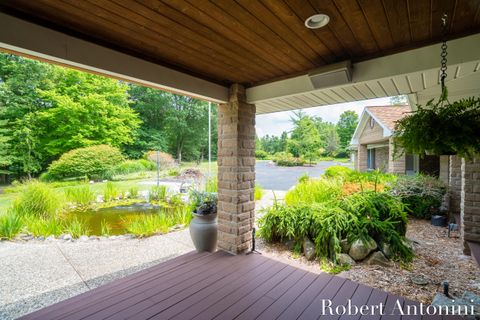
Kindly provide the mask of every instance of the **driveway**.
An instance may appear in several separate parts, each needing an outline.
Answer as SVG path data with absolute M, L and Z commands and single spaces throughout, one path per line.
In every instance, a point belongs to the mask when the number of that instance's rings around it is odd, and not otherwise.
M 288 190 L 297 183 L 298 179 L 304 174 L 306 173 L 311 177 L 318 177 L 323 174 L 328 167 L 338 165 L 346 166 L 351 168 L 354 166 L 350 163 L 342 163 L 334 161 L 322 161 L 313 166 L 295 167 L 279 167 L 275 165 L 270 161 L 256 161 L 256 183 L 260 185 L 263 189 L 272 190 Z

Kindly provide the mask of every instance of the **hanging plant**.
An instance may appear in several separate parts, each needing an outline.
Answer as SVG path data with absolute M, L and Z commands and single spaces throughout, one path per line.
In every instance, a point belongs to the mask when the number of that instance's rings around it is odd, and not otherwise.
M 438 101 L 430 100 L 425 106 L 417 105 L 418 109 L 396 123 L 394 136 L 396 154 L 403 149 L 403 152 L 418 154 L 423 155 L 427 154 L 444 155 L 457 154 L 463 157 L 472 158 L 475 153 L 480 153 L 480 97 L 472 97 L 459 100 L 449 104 L 446 95 L 446 89 L 444 93 Z
M 441 48 L 441 65 L 440 69 L 441 79 L 441 96 L 436 103 L 432 98 L 425 106 L 417 105 L 417 110 L 400 120 L 396 122 L 394 137 L 395 154 L 406 152 L 422 155 L 428 154 L 443 155 L 456 154 L 471 159 L 476 153 L 480 153 L 480 97 L 471 97 L 450 103 L 447 98 L 448 92 L 445 83 L 447 67 L 447 46 L 446 42 L 447 22 L 447 15 L 443 14 L 442 18 L 443 42 Z

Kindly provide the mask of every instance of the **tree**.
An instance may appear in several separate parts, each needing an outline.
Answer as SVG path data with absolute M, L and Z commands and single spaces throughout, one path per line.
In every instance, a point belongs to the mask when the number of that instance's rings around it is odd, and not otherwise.
M 77 148 L 101 144 L 106 144 L 116 147 L 127 145 L 133 142 L 135 133 L 140 124 L 138 116 L 129 106 L 127 96 L 127 85 L 116 80 L 74 70 L 56 67 L 51 80 L 56 84 L 47 90 L 38 90 L 43 101 L 49 101 L 50 107 L 36 111 L 36 119 L 35 123 L 40 146 L 47 158 L 54 159 L 67 151 Z
M 297 157 L 301 156 L 307 159 L 311 163 L 319 156 L 322 142 L 314 120 L 310 117 L 301 113 L 296 113 L 292 121 L 294 125 L 294 129 L 292 130 L 291 137 L 287 144 L 288 151 Z
M 340 120 L 337 124 L 337 132 L 339 137 L 340 147 L 341 151 L 345 151 L 349 145 L 352 138 L 354 132 L 358 123 L 358 115 L 353 111 L 344 111 L 340 116 Z
M 3 172 L 9 172 L 6 170 L 1 170 L 4 168 L 8 167 L 12 162 L 12 157 L 9 153 L 10 147 L 10 143 L 11 138 L 7 135 L 8 131 L 6 127 L 8 123 L 6 120 L 0 120 L 0 174 Z

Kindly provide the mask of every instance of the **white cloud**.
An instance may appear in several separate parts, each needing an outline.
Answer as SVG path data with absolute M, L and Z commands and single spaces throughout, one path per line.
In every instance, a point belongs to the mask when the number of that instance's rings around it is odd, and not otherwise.
M 316 107 L 303 109 L 307 114 L 320 117 L 325 121 L 337 123 L 341 115 L 344 111 L 351 110 L 356 112 L 360 116 L 361 113 L 366 106 L 373 106 L 390 105 L 390 101 L 389 98 L 380 98 L 376 99 L 364 100 L 361 101 Z M 285 112 L 280 112 L 262 115 L 258 115 L 256 118 L 256 131 L 258 136 L 262 137 L 266 135 L 274 135 L 279 136 L 284 131 L 288 131 L 292 130 L 292 125 L 290 119 L 293 115 L 293 111 L 283 111 Z

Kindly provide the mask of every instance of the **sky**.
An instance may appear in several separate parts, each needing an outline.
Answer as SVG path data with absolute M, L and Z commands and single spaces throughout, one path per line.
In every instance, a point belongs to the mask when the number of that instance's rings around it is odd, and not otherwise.
M 356 112 L 360 116 L 365 106 L 375 106 L 390 105 L 390 98 L 378 98 L 378 99 L 374 99 L 331 105 L 303 109 L 308 115 L 321 117 L 325 121 L 337 123 L 341 115 L 344 111 L 351 110 Z M 262 137 L 266 135 L 273 135 L 280 136 L 283 131 L 290 131 L 293 129 L 290 119 L 293 114 L 292 110 L 291 111 L 280 112 L 262 115 L 257 115 L 256 120 L 256 131 L 258 136 Z

